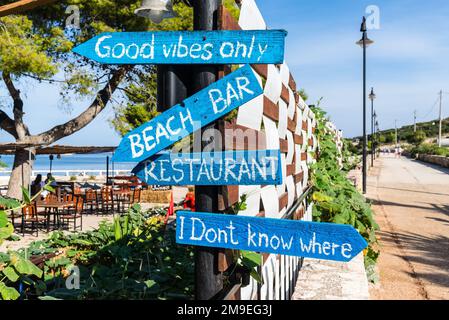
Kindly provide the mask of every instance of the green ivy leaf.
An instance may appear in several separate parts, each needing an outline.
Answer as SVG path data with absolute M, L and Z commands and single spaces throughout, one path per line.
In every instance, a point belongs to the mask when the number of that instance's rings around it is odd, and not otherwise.
M 250 276 L 254 279 L 260 284 L 263 284 L 263 280 L 261 276 L 257 271 L 258 270 L 253 269 L 252 271 L 251 269 Z
M 29 190 L 23 187 L 21 187 L 22 191 L 23 201 L 27 204 L 31 204 L 31 199 L 30 195 Z
M 8 239 L 14 233 L 14 229 L 13 225 L 9 223 L 6 227 L 0 228 L 0 244 L 4 239 Z
M 50 185 L 45 185 L 43 188 L 44 190 L 50 192 L 50 193 L 54 193 L 55 191 L 55 189 Z
M 8 287 L 2 282 L 0 282 L 0 294 L 4 300 L 17 300 L 20 296 L 19 292 L 14 288 L 10 287 Z
M 10 266 L 8 266 L 2 271 L 5 276 L 12 282 L 16 282 L 19 278 L 19 276 L 14 269 Z
M 246 262 L 253 267 L 260 266 L 262 262 L 262 258 L 261 254 L 260 254 L 253 252 L 246 251 L 242 251 L 241 253 L 243 262 L 244 264 Z
M 148 280 L 144 282 L 148 289 L 149 288 L 150 288 L 157 284 L 156 281 L 152 280 Z
M 41 270 L 35 265 L 30 261 L 22 258 L 18 258 L 13 264 L 15 268 L 19 273 L 29 275 L 34 275 L 38 277 L 42 277 L 43 271 Z
M 9 221 L 7 216 L 6 212 L 2 211 L 0 211 L 0 228 L 6 227 Z
M 20 202 L 15 199 L 7 198 L 5 198 L 0 196 L 0 206 L 1 206 L 7 209 L 11 209 L 20 207 Z

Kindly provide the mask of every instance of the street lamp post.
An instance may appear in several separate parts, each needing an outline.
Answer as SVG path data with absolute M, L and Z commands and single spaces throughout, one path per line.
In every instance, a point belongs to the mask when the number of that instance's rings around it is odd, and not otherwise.
M 375 125 L 375 139 L 376 143 L 375 152 L 377 156 L 377 153 L 379 149 L 377 148 L 379 144 L 379 124 L 377 120 L 377 116 L 376 118 Z
M 49 158 L 50 162 L 50 166 L 49 171 L 51 175 L 52 172 L 52 163 L 54 159 L 54 155 L 50 155 Z
M 369 94 L 369 98 L 371 102 L 371 144 L 372 142 L 371 148 L 372 146 L 371 167 L 375 166 L 374 165 L 374 160 L 375 156 L 374 151 L 375 150 L 374 145 L 374 124 L 376 115 L 374 111 L 374 101 L 376 97 L 375 93 L 373 88 L 371 88 L 371 93 Z
M 366 23 L 366 19 L 367 18 L 363 17 L 362 23 L 360 31 L 362 32 L 362 39 L 357 42 L 356 44 L 362 47 L 363 51 L 363 170 L 362 174 L 363 180 L 363 193 L 366 194 L 367 188 L 367 146 L 366 123 L 366 48 L 370 45 L 374 43 L 373 41 L 368 38 L 367 33 Z

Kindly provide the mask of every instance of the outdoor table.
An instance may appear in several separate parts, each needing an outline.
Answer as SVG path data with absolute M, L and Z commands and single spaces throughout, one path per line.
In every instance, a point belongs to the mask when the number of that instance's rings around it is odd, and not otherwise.
M 66 208 L 75 206 L 75 202 L 73 201 L 53 201 L 49 202 L 43 201 L 38 201 L 36 204 L 37 208 L 40 208 L 49 209 L 49 213 L 45 213 L 47 217 L 47 234 L 50 230 L 50 217 L 53 211 L 54 217 L 54 225 L 56 221 L 56 217 L 60 210 L 62 210 Z

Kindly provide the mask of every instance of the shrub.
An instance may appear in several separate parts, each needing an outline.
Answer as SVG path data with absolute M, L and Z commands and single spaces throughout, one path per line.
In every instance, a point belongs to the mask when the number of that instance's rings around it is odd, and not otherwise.
M 414 147 L 410 150 L 411 154 L 415 157 L 419 154 L 430 155 L 435 155 L 448 157 L 449 155 L 449 150 L 448 148 L 438 147 L 437 145 L 428 143 L 423 143 L 419 145 Z
M 77 181 L 77 177 L 75 176 L 70 176 L 70 181 Z
M 313 208 L 313 212 L 314 220 L 318 222 L 325 222 L 352 225 L 366 239 L 369 245 L 365 253 L 365 265 L 368 276 L 372 282 L 377 281 L 377 277 L 374 271 L 374 267 L 379 255 L 377 248 L 377 240 L 375 232 L 379 228 L 373 218 L 373 213 L 370 204 L 366 200 L 346 177 L 347 172 L 339 168 L 337 161 L 338 153 L 337 148 L 332 135 L 325 130 L 326 115 L 320 108 L 312 108 L 316 115 L 318 123 L 318 127 L 316 132 L 320 147 L 318 161 L 312 166 L 311 177 L 313 189 L 312 197 L 315 204 Z M 344 155 L 349 156 L 345 152 Z

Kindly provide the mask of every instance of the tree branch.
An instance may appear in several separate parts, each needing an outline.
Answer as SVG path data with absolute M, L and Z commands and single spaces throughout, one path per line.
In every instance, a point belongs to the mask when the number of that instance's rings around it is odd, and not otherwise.
M 5 84 L 14 103 L 13 104 L 14 124 L 16 133 L 19 139 L 25 138 L 25 136 L 29 135 L 29 131 L 26 125 L 24 124 L 23 119 L 24 112 L 23 111 L 23 101 L 20 95 L 20 90 L 16 89 L 9 73 L 2 72 L 2 76 Z
M 14 121 L 2 110 L 0 110 L 0 127 L 4 130 L 10 134 L 16 139 L 18 139 L 18 136 L 16 130 Z
M 128 71 L 133 68 L 130 66 L 125 66 L 112 73 L 112 76 L 107 85 L 100 91 L 98 93 L 93 103 L 83 112 L 75 118 L 63 124 L 56 126 L 49 130 L 38 135 L 27 137 L 23 142 L 31 143 L 37 145 L 47 145 L 55 142 L 80 130 L 86 126 L 92 121 L 93 121 L 100 112 L 104 110 L 107 104 L 120 83 Z

